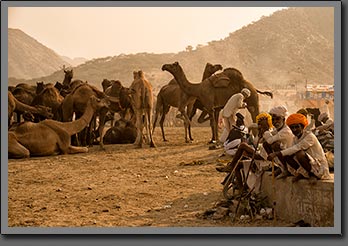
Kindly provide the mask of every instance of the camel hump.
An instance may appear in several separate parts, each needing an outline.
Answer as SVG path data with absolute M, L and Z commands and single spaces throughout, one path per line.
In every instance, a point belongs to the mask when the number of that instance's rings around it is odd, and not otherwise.
M 224 88 L 229 86 L 231 82 L 228 76 L 227 76 L 223 73 L 219 73 L 214 75 L 210 77 L 209 76 L 209 80 L 213 87 L 218 88 Z

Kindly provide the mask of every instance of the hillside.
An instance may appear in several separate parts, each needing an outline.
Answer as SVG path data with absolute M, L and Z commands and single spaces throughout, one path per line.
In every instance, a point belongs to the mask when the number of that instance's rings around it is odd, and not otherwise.
M 49 75 L 58 70 L 63 64 L 67 65 L 68 63 L 52 50 L 43 45 L 33 38 L 29 36 L 22 31 L 18 29 L 14 29 L 8 28 L 8 77 L 14 77 L 19 79 L 30 78 L 35 78 Z
M 91 60 L 74 68 L 74 78 L 85 80 L 100 87 L 100 83 L 104 78 L 121 80 L 125 85 L 129 86 L 132 80 L 132 70 L 142 69 L 156 90 L 169 81 L 172 77 L 169 73 L 161 71 L 161 66 L 165 63 L 179 61 L 183 67 L 189 80 L 193 82 L 199 82 L 206 62 L 219 63 L 226 67 L 234 67 L 240 70 L 248 80 L 255 84 L 259 89 L 274 89 L 278 87 L 285 87 L 291 83 L 300 89 L 304 87 L 305 83 L 329 84 L 334 84 L 334 13 L 333 8 L 325 7 L 305 7 L 301 8 L 290 8 L 278 11 L 270 16 L 262 18 L 230 34 L 224 39 L 212 41 L 207 45 L 200 45 L 179 53 L 157 54 L 142 53 L 101 58 Z M 63 80 L 64 74 L 60 69 L 49 76 L 28 80 L 31 84 L 37 81 L 55 82 Z M 9 79 L 9 85 L 17 84 L 19 80 Z

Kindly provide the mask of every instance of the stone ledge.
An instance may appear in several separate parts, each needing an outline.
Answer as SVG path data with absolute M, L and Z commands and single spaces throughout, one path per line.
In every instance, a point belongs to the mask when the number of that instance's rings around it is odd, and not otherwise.
M 292 183 L 292 177 L 288 177 L 284 179 L 274 180 L 274 187 L 272 184 L 272 179 L 271 172 L 267 171 L 262 176 L 261 190 L 263 194 L 267 195 L 271 205 L 274 200 L 276 202 L 275 209 L 276 216 L 291 223 L 303 220 L 312 226 L 321 227 L 334 227 L 334 180 L 320 180 L 312 185 L 306 179 L 300 180 L 296 183 Z M 334 178 L 333 174 L 330 175 Z

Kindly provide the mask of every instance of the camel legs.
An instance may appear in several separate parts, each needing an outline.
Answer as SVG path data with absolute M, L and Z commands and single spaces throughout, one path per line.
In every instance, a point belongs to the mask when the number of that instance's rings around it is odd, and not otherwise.
M 104 130 L 106 115 L 108 111 L 108 109 L 106 108 L 102 108 L 99 113 L 99 124 L 98 129 L 100 140 L 99 144 L 101 149 L 105 149 L 103 141 L 104 134 Z
M 29 158 L 30 156 L 30 151 L 18 142 L 14 134 L 15 133 L 9 132 L 8 135 L 8 157 L 11 158 Z
M 85 147 L 69 146 L 68 149 L 67 153 L 69 154 L 84 153 L 88 152 L 88 148 L 86 147 Z
M 150 128 L 151 128 L 151 118 L 152 114 L 151 111 L 152 109 L 151 108 L 146 110 L 147 111 L 145 115 L 146 126 L 145 124 L 145 126 L 150 139 L 150 147 L 156 147 L 154 142 L 153 139 L 152 132 Z

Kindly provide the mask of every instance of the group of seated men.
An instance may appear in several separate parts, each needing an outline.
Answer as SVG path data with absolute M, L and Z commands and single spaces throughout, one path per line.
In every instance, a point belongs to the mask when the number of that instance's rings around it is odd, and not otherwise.
M 322 146 L 313 132 L 305 115 L 298 112 L 288 116 L 288 109 L 284 106 L 276 106 L 267 113 L 260 113 L 256 118 L 258 134 L 253 140 L 254 144 L 249 143 L 246 137 L 243 137 L 248 130 L 244 126 L 243 115 L 237 113 L 236 125 L 230 132 L 229 136 L 224 144 L 225 152 L 233 156 L 232 161 L 225 166 L 215 168 L 220 172 L 230 172 L 235 169 L 237 184 L 240 190 L 243 185 L 242 175 L 240 171 L 241 167 L 239 160 L 243 157 L 255 158 L 255 160 L 263 160 L 274 161 L 279 168 L 276 169 L 275 176 L 279 179 L 293 175 L 292 182 L 296 182 L 301 179 L 307 178 L 313 181 L 321 179 L 331 179 L 327 160 Z M 250 125 L 249 130 L 256 125 Z M 240 137 L 237 142 L 238 132 Z

